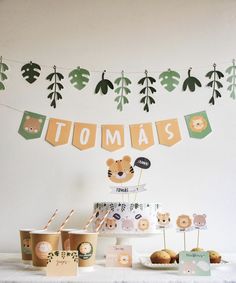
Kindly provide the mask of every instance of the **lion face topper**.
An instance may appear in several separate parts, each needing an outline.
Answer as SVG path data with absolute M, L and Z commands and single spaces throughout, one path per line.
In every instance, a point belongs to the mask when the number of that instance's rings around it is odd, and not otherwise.
M 192 224 L 192 222 L 191 218 L 187 215 L 180 215 L 177 219 L 176 223 L 178 227 L 182 230 L 188 229 Z
M 161 227 L 167 227 L 170 223 L 170 214 L 168 213 L 158 213 L 157 215 L 158 225 Z
M 125 156 L 120 160 L 108 159 L 106 163 L 108 167 L 108 176 L 112 182 L 117 183 L 123 183 L 128 181 L 132 178 L 134 174 L 134 170 L 130 162 L 131 162 L 131 160 L 130 156 Z

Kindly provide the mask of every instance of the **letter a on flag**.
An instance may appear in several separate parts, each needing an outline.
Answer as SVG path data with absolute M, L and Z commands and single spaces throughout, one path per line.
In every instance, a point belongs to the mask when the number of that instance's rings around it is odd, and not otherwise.
M 170 120 L 165 120 L 156 122 L 156 126 L 158 135 L 159 143 L 163 145 L 170 146 L 174 145 L 175 144 L 181 140 L 181 136 L 177 119 L 168 119 Z
M 207 115 L 206 111 L 203 111 L 195 113 L 185 116 L 185 119 L 190 137 L 194 138 L 201 139 L 205 137 L 212 131 Z
M 152 123 L 145 123 L 143 124 L 136 124 L 130 125 L 130 131 L 132 147 L 137 149 L 140 150 L 144 150 L 150 147 L 154 144 L 154 141 L 152 127 Z
M 52 118 L 49 121 L 49 123 L 46 136 L 46 141 L 53 145 L 53 146 L 57 146 L 67 144 L 68 142 L 72 122 L 70 121 L 63 120 Z
M 114 151 L 124 147 L 124 126 L 122 125 L 102 125 L 102 148 L 103 148 L 108 151 Z

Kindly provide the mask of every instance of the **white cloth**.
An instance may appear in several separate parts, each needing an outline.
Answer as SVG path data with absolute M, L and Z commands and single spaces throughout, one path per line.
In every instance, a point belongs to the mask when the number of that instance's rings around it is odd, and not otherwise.
M 57 282 L 99 282 L 103 283 L 112 282 L 116 283 L 120 282 L 125 283 L 141 283 L 167 282 L 172 283 L 189 282 L 193 283 L 202 282 L 212 282 L 216 283 L 220 282 L 229 283 L 236 282 L 236 254 L 224 255 L 224 259 L 229 261 L 231 263 L 211 268 L 212 276 L 179 276 L 177 270 L 172 270 L 164 271 L 148 269 L 135 262 L 133 268 L 106 268 L 104 260 L 98 260 L 93 272 L 80 272 L 77 277 L 56 277 L 45 277 L 45 271 L 39 271 L 29 265 L 24 265 L 21 261 L 19 254 L 0 254 L 0 283 L 10 282 L 14 283 L 23 282 L 21 283 L 30 282 L 48 282 L 52 283 Z

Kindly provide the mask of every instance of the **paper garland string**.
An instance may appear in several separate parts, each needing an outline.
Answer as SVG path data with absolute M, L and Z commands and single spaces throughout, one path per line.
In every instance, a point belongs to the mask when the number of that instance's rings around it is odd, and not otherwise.
M 8 76 L 7 78 L 7 75 L 4 73 L 9 70 L 9 68 L 4 62 L 3 64 L 2 56 L 0 56 L 0 90 L 5 90 L 5 86 L 3 82 L 3 81 L 7 80 Z

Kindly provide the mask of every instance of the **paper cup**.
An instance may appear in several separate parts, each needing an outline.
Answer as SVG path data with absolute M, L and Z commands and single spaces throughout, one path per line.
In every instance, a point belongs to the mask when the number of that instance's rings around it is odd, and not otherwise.
M 59 232 L 52 232 L 45 230 L 35 230 L 30 233 L 31 237 L 32 251 L 32 260 L 33 266 L 42 267 L 48 266 L 47 265 L 47 263 L 48 253 L 55 250 L 58 250 L 58 246 L 60 234 Z
M 22 259 L 26 264 L 27 262 L 32 260 L 32 254 L 31 243 L 30 232 L 31 232 L 36 229 L 21 229 L 19 230 L 20 234 L 21 248 Z
M 95 262 L 96 251 L 97 243 L 98 233 L 94 232 L 90 232 L 83 230 L 79 230 L 70 232 L 69 231 L 70 245 L 71 250 L 76 250 L 78 251 L 79 261 L 78 263 L 79 267 L 85 270 L 87 269 L 87 271 L 92 269 Z
M 78 232 L 78 229 L 62 229 L 61 232 L 61 237 L 62 249 L 68 251 L 66 250 L 70 250 L 70 245 L 69 232 L 75 231 L 77 230 Z

